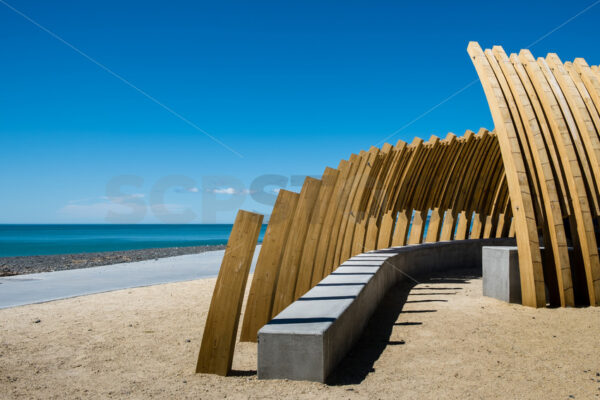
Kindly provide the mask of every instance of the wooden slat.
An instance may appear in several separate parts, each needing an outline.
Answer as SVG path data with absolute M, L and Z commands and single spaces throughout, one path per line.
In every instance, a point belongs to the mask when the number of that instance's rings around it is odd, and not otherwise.
M 461 188 L 465 179 L 470 160 L 473 158 L 473 154 L 477 148 L 477 139 L 473 131 L 467 131 L 463 137 L 458 140 L 462 148 L 455 167 L 452 172 L 452 176 L 446 189 L 447 193 L 444 197 L 444 201 L 442 205 L 446 211 L 445 213 L 440 236 L 440 240 L 444 241 L 453 240 L 459 212 L 458 205 L 458 200 Z
M 519 111 L 520 119 L 519 123 L 523 123 L 525 134 L 529 142 L 529 146 L 532 151 L 532 159 L 534 163 L 536 178 L 540 184 L 543 205 L 544 225 L 544 233 L 546 248 L 551 248 L 547 255 L 552 255 L 545 264 L 552 264 L 555 268 L 550 272 L 551 265 L 547 265 L 545 277 L 550 294 L 551 303 L 555 306 L 554 291 L 558 291 L 560 306 L 574 306 L 574 297 L 566 236 L 563 224 L 560 202 L 545 142 L 534 110 L 526 91 L 517 72 L 516 68 L 523 68 L 521 64 L 513 65 L 501 47 L 495 46 L 494 53 L 502 69 L 512 93 Z M 552 287 L 556 280 L 556 289 Z M 551 274 L 555 274 L 553 279 Z
M 373 167 L 370 172 L 365 186 L 362 192 L 362 199 L 360 202 L 356 216 L 356 223 L 354 235 L 352 241 L 352 247 L 351 256 L 375 249 L 376 244 L 377 231 L 373 232 L 373 226 L 371 228 L 369 244 L 367 246 L 367 230 L 374 214 L 378 208 L 376 204 L 381 195 L 383 183 L 383 176 L 389 163 L 392 147 L 390 144 L 386 143 L 377 153 Z
M 585 186 L 584 179 L 569 130 L 551 86 L 547 80 L 548 74 L 544 74 L 540 66 L 535 60 L 529 51 L 523 50 L 519 55 L 519 59 L 523 65 L 534 87 L 549 125 L 559 158 L 560 165 L 555 166 L 555 170 L 562 170 L 570 197 L 573 201 L 570 204 L 572 212 L 570 222 L 573 241 L 577 252 L 581 255 L 586 277 L 587 295 L 591 305 L 597 305 L 600 300 L 600 283 L 597 279 L 600 266 L 590 207 Z
M 210 373 L 224 376 L 230 374 L 238 325 L 245 288 L 254 252 L 262 224 L 263 216 L 241 210 L 237 214 L 228 242 L 219 272 L 207 317 L 196 369 L 196 373 Z
M 517 244 L 519 248 L 519 260 L 523 305 L 535 307 L 542 307 L 546 305 L 545 290 L 536 222 L 534 217 L 535 213 L 529 187 L 523 159 L 520 152 L 520 146 L 515 128 L 501 88 L 488 61 L 477 43 L 471 42 L 468 47 L 469 54 L 481 79 L 496 127 L 496 131 L 502 154 L 512 206 L 512 213 L 515 218 Z
M 422 157 L 423 147 L 423 140 L 416 137 L 410 145 L 411 153 L 407 159 L 407 163 L 398 181 L 394 196 L 392 217 L 396 216 L 394 231 L 392 238 L 392 246 L 401 246 L 406 244 L 407 235 L 412 215 L 412 209 L 404 208 L 408 205 L 406 200 L 408 193 L 411 189 L 411 183 L 414 179 L 414 176 L 418 174 L 418 166 Z
M 332 239 L 332 234 L 336 212 L 340 206 L 342 201 L 344 187 L 348 179 L 351 168 L 350 162 L 346 161 L 342 161 L 338 167 L 339 175 L 330 200 L 318 242 L 314 260 L 312 286 L 316 285 L 319 281 L 323 279 L 325 275 L 325 267 L 327 250 Z
M 477 148 L 474 152 L 473 156 L 469 161 L 469 165 L 465 172 L 465 177 L 456 200 L 456 208 L 459 212 L 458 224 L 455 234 L 455 240 L 463 240 L 467 239 L 473 211 L 473 207 L 470 204 L 471 194 L 476 184 L 476 179 L 481 171 L 481 165 L 487 155 L 492 139 L 487 130 L 482 129 L 477 136 Z
M 299 194 L 285 190 L 280 190 L 273 209 L 263 240 L 254 273 L 245 310 L 240 339 L 243 342 L 256 342 L 258 330 L 271 319 L 273 302 L 285 243 L 288 237 L 294 212 L 298 202 Z
M 274 317 L 294 301 L 295 290 L 302 251 L 310 222 L 311 217 L 321 185 L 321 181 L 307 176 L 304 182 L 293 218 L 292 223 L 282 258 L 281 264 L 271 316 Z
M 327 212 L 329 202 L 339 175 L 339 171 L 331 168 L 327 168 L 322 177 L 322 183 L 311 218 L 302 253 L 299 268 L 298 277 L 296 285 L 294 300 L 300 297 L 312 287 L 312 282 L 315 257 L 323 225 Z
M 564 95 L 554 75 L 543 57 L 536 60 L 555 96 L 558 105 L 563 114 L 562 119 L 565 123 L 570 134 L 575 151 L 578 158 L 581 170 L 583 173 L 584 183 L 588 192 L 587 195 L 592 214 L 597 217 L 600 213 L 600 201 L 598 197 L 598 192 L 594 184 L 595 181 L 593 171 L 594 166 L 588 160 L 581 136 L 577 127 L 575 120 Z
M 397 153 L 394 147 L 386 143 L 382 148 L 380 155 L 382 160 L 374 186 L 366 210 L 365 217 L 366 229 L 363 247 L 365 252 L 377 249 L 377 242 L 379 234 L 379 228 L 381 217 L 381 208 L 387 195 L 387 188 L 388 178 L 394 173 L 391 172 Z
M 348 177 L 345 182 L 339 201 L 336 205 L 335 210 L 335 214 L 332 226 L 331 235 L 325 254 L 324 272 L 324 276 L 328 275 L 337 266 L 335 261 L 336 250 L 340 236 L 340 229 L 347 204 L 350 202 L 350 194 L 355 181 L 360 178 L 360 173 L 359 173 L 361 165 L 364 166 L 366 152 L 362 151 L 358 155 L 350 159 L 351 163 L 351 167 Z
M 576 58 L 573 63 L 576 70 L 579 74 L 586 87 L 589 94 L 593 100 L 596 107 L 596 109 L 600 111 L 600 79 L 597 72 L 596 75 L 583 58 Z
M 594 192 L 593 195 L 598 199 L 598 189 L 600 186 L 600 140 L 590 114 L 583 99 L 573 81 L 556 54 L 551 53 L 547 56 L 546 61 L 558 83 L 577 127 L 584 151 L 581 155 L 589 163 L 592 176 L 592 180 L 588 183 L 589 189 Z M 575 132 L 571 134 L 575 137 Z
M 462 147 L 454 134 L 449 133 L 442 142 L 447 144 L 447 149 L 444 157 L 446 166 L 443 171 L 439 175 L 439 182 L 432 191 L 428 207 L 432 209 L 429 225 L 427 233 L 426 242 L 436 242 L 439 240 L 445 213 L 444 198 L 447 194 L 447 188 L 451 180 Z
M 597 136 L 600 132 L 600 116 L 599 112 L 594 103 L 584 83 L 581 78 L 580 74 L 577 72 L 572 64 L 567 61 L 564 66 L 568 73 L 570 78 L 572 79 L 584 103 L 595 128 L 596 134 Z
M 476 179 L 476 186 L 474 186 L 470 196 L 469 207 L 474 211 L 472 227 L 468 237 L 471 239 L 480 239 L 483 233 L 487 212 L 488 211 L 486 202 L 489 198 L 491 190 L 493 187 L 494 180 L 498 173 L 497 169 L 501 162 L 499 149 L 495 133 L 489 133 L 491 139 L 490 148 Z
M 353 217 L 352 211 L 355 207 L 355 199 L 360 186 L 366 181 L 365 170 L 369 171 L 371 168 L 370 162 L 374 159 L 375 153 L 373 149 L 368 152 L 361 153 L 361 161 L 358 168 L 357 173 L 350 189 L 347 202 L 342 214 L 334 256 L 332 267 L 333 270 L 349 257 L 349 255 L 351 248 L 351 237 L 347 239 L 347 229 L 350 218 Z
M 397 153 L 393 165 L 393 169 L 386 179 L 386 184 L 385 195 L 381 204 L 379 214 L 379 230 L 377 240 L 376 249 L 382 249 L 387 248 L 391 245 L 395 221 L 395 213 L 393 209 L 393 202 L 398 183 L 405 167 L 411 151 L 405 142 L 399 141 L 395 148 Z
M 416 210 L 414 214 L 409 236 L 408 244 L 418 244 L 422 242 L 425 231 L 429 209 L 427 200 L 430 191 L 434 186 L 436 175 L 440 173 L 439 169 L 442 159 L 439 154 L 443 151 L 443 146 L 441 145 L 438 137 L 432 136 L 425 146 L 427 150 L 422 163 L 422 173 L 418 175 L 418 180 L 416 184 L 416 189 L 411 200 L 411 207 Z

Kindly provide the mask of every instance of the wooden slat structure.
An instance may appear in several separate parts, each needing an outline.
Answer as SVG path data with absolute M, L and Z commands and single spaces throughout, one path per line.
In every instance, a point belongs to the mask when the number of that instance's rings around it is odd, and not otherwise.
M 262 224 L 263 217 L 262 215 L 240 210 L 236 218 L 219 272 L 206 322 L 196 369 L 196 372 L 211 373 L 224 376 L 230 373 L 232 363 L 240 313 L 247 280 L 254 252 Z
M 366 251 L 426 242 L 516 236 L 519 256 L 523 304 L 531 307 L 589 305 L 600 305 L 600 263 L 597 232 L 600 221 L 600 71 L 580 58 L 564 64 L 555 53 L 536 60 L 527 49 L 509 56 L 498 46 L 484 51 L 473 41 L 467 49 L 483 87 L 495 125 L 495 130 L 468 131 L 460 137 L 450 133 L 443 139 L 433 136 L 427 142 L 416 137 L 410 145 L 402 141 L 359 152 L 340 162 L 338 169 L 326 168 L 321 179 L 307 178 L 299 194 L 282 190 L 273 209 L 252 283 L 243 322 L 241 340 L 256 341 L 258 330 L 282 310 L 317 284 L 348 258 Z M 226 296 L 239 299 L 244 287 L 236 284 Z M 232 233 L 229 247 L 237 240 Z M 210 311 L 219 304 L 213 300 Z

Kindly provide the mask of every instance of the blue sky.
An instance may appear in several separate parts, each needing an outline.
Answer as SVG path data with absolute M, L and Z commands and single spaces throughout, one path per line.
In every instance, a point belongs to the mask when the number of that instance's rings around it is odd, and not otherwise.
M 499 44 L 509 53 L 528 46 L 537 57 L 556 51 L 564 61 L 582 56 L 591 64 L 600 64 L 597 32 L 600 3 L 533 45 L 529 46 L 595 2 L 591 1 L 417 2 L 332 1 L 280 2 L 105 1 L 101 2 L 1 0 L 0 5 L 1 94 L 0 99 L 0 185 L 0 223 L 179 222 L 231 222 L 238 207 L 267 214 L 278 186 L 297 191 L 304 175 L 320 175 L 326 166 L 336 167 L 340 159 L 379 143 L 477 78 L 466 51 L 469 40 L 477 40 L 484 48 Z M 406 140 L 494 127 L 478 81 L 396 134 L 389 141 Z M 172 113 L 9 8 L 8 4 L 170 109 Z M 205 131 L 227 146 L 212 141 Z

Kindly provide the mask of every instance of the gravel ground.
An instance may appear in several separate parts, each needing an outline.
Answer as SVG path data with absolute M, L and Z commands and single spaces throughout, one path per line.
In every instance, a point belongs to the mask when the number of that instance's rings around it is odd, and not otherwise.
M 196 254 L 211 251 L 224 249 L 226 245 L 211 245 L 209 246 L 199 246 L 143 249 L 139 250 L 87 253 L 31 256 L 9 257 L 0 257 L 0 276 L 6 276 L 83 268 L 139 261 L 190 254 Z

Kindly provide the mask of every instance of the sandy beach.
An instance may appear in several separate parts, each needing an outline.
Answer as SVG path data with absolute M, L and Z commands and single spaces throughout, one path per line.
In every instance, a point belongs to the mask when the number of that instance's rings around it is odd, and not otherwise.
M 0 276 L 9 276 L 34 273 L 86 268 L 148 260 L 191 254 L 199 254 L 204 252 L 224 249 L 226 245 L 207 245 L 203 246 L 194 246 L 159 248 L 152 248 L 136 250 L 82 253 L 72 254 L 42 255 L 30 256 L 0 257 Z
M 397 287 L 390 292 L 356 347 L 340 365 L 327 385 L 309 382 L 261 381 L 256 378 L 256 344 L 238 342 L 233 365 L 234 375 L 228 378 L 193 373 L 215 278 L 118 291 L 0 310 L 0 377 L 3 398 L 16 399 L 43 398 L 307 398 L 466 398 L 591 399 L 600 397 L 600 348 L 597 341 L 600 328 L 600 310 L 596 308 L 564 309 L 531 309 L 481 297 L 481 281 L 472 270 L 409 287 Z

